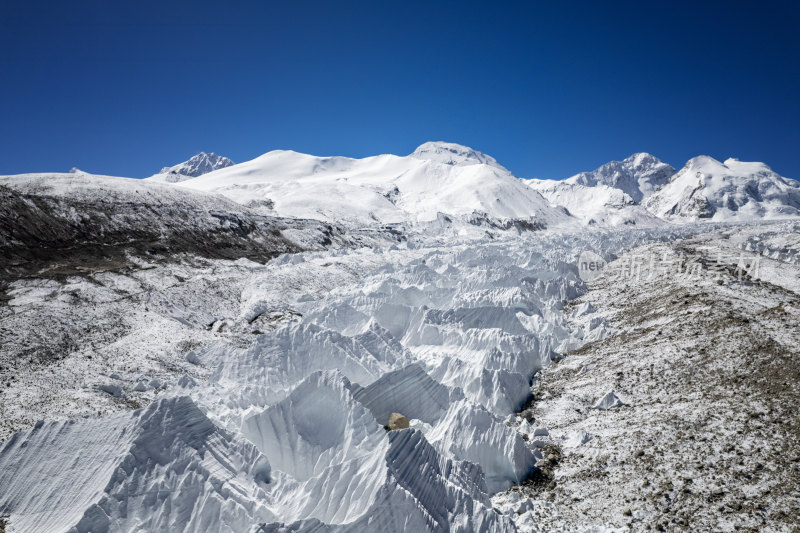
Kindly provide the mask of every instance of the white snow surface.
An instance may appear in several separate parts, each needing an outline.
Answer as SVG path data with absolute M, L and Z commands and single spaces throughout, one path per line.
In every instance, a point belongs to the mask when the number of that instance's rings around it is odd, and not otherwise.
M 552 204 L 566 208 L 571 215 L 575 216 L 588 225 L 595 225 L 609 227 L 628 225 L 652 226 L 663 225 L 664 221 L 649 212 L 643 207 L 637 204 L 632 197 L 621 189 L 600 183 L 590 186 L 573 182 L 569 180 L 560 181 L 554 180 L 541 180 L 531 179 L 526 182 L 532 188 L 536 190 Z
M 179 184 L 184 187 L 220 193 L 244 205 L 274 204 L 274 213 L 285 216 L 364 224 L 385 223 L 415 223 L 436 221 L 440 213 L 457 217 L 467 217 L 477 212 L 496 219 L 531 219 L 550 226 L 574 222 L 563 211 L 552 207 L 539 193 L 533 190 L 490 157 L 466 147 L 449 143 L 425 143 L 409 156 L 382 155 L 358 159 L 343 157 L 320 157 L 283 150 L 269 152 L 253 160 L 216 171 Z
M 750 221 L 795 218 L 800 216 L 800 182 L 780 176 L 763 163 L 727 159 L 723 164 L 708 156 L 700 156 L 690 159 L 679 172 L 649 154 L 637 153 L 622 161 L 613 161 L 591 172 L 584 172 L 562 181 L 552 180 L 529 180 L 528 185 L 541 193 L 551 204 L 563 207 L 587 224 L 605 226 L 636 225 L 658 225 L 668 221 L 672 223 L 703 220 L 726 221 Z

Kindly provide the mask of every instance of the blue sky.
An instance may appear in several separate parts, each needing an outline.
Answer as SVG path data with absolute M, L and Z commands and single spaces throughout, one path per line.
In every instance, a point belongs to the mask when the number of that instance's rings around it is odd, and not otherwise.
M 142 177 L 201 151 L 213 151 L 243 162 L 273 149 L 290 149 L 320 155 L 366 156 L 381 153 L 407 154 L 427 139 L 457 142 L 488 153 L 521 177 L 562 178 L 638 151 L 647 151 L 678 167 L 697 154 L 765 161 L 783 175 L 800 179 L 800 9 L 795 2 L 434 2 L 106 2 L 49 2 L 0 0 L 0 174 L 34 171 L 66 171 L 73 166 L 95 173 Z

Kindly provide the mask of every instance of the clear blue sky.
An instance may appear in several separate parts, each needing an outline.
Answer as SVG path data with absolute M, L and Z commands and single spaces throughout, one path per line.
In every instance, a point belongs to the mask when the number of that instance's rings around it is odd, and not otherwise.
M 796 1 L 722 2 L 445 2 L 304 2 L 85 2 L 0 0 L 0 174 L 34 171 L 66 171 L 74 165 L 88 172 L 143 177 L 201 151 L 213 151 L 243 162 L 273 149 L 290 149 L 320 155 L 366 156 L 381 153 L 407 154 L 427 139 L 459 142 L 492 155 L 520 177 L 562 178 L 638 151 L 649 151 L 677 167 L 697 154 L 765 161 L 783 175 L 800 179 L 800 9 Z

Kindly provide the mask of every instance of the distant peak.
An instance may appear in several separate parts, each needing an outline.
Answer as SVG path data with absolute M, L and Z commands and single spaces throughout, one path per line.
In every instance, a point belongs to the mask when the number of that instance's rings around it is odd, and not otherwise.
M 209 153 L 204 152 L 200 152 L 186 161 L 177 165 L 170 167 L 163 167 L 160 172 L 162 174 L 177 174 L 188 177 L 196 177 L 221 168 L 225 168 L 234 165 L 234 162 L 228 158 L 218 155 L 213 152 Z
M 421 145 L 409 156 L 417 159 L 428 160 L 455 166 L 477 164 L 484 164 L 493 166 L 505 170 L 493 157 L 463 145 L 440 141 L 431 141 Z

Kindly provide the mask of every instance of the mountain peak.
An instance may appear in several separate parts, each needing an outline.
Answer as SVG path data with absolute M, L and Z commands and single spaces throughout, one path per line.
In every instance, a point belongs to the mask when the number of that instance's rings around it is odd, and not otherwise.
M 665 184 L 675 172 L 674 168 L 649 153 L 641 152 L 632 155 L 621 161 L 611 161 L 590 172 L 583 172 L 565 180 L 568 182 L 588 186 L 594 186 L 600 184 L 619 189 L 628 194 L 637 202 L 650 195 L 661 186 Z
M 505 170 L 493 157 L 463 145 L 440 141 L 433 141 L 422 144 L 409 156 L 417 159 L 428 160 L 455 166 L 460 166 L 476 164 L 484 164 L 496 167 Z
M 623 160 L 624 163 L 629 163 L 637 167 L 640 167 L 652 165 L 659 165 L 664 164 L 660 159 L 653 155 L 649 153 L 645 152 L 639 152 L 635 153 Z
M 170 167 L 164 167 L 156 174 L 147 179 L 163 182 L 172 183 L 176 183 L 200 176 L 216 170 L 234 165 L 234 162 L 228 158 L 212 153 L 200 152 L 186 161 Z
M 684 167 L 696 167 L 710 165 L 717 167 L 724 166 L 722 162 L 710 156 L 706 155 L 698 155 L 688 160 Z
M 775 173 L 768 165 L 760 162 L 745 162 L 730 157 L 723 162 L 706 155 L 700 155 L 689 160 L 680 171 L 676 173 L 664 187 L 646 201 L 646 207 L 657 216 L 668 218 L 731 220 L 748 220 L 778 218 L 800 215 L 800 185 Z
M 168 173 L 179 174 L 189 177 L 196 177 L 215 170 L 234 165 L 233 161 L 228 158 L 212 153 L 200 152 L 186 161 L 177 165 L 170 167 L 163 167 L 160 172 L 163 174 Z

